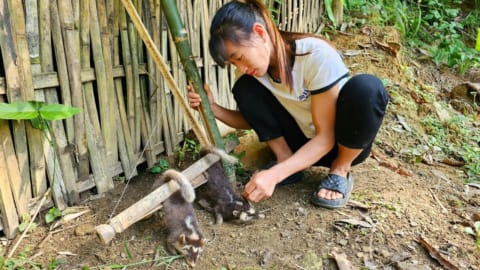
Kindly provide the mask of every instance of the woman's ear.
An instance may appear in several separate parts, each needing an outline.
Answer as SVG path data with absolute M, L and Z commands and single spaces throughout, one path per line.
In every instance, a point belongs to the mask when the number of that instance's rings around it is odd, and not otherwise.
M 264 26 L 262 24 L 258 23 L 254 23 L 253 28 L 253 33 L 254 33 L 260 37 L 265 41 L 267 37 L 268 33 Z

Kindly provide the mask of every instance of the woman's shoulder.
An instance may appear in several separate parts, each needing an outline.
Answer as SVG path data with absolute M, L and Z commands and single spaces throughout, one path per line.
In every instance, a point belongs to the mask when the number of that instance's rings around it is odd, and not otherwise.
M 297 39 L 296 42 L 296 53 L 299 54 L 311 53 L 318 50 L 321 51 L 326 49 L 327 50 L 331 50 L 333 49 L 331 45 L 326 41 L 323 39 L 319 37 L 304 37 L 306 38 Z

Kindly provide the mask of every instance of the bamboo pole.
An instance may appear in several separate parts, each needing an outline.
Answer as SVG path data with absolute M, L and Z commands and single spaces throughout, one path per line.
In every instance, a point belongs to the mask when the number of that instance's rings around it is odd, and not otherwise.
M 26 22 L 26 31 L 28 39 L 28 42 L 30 57 L 32 63 L 39 63 L 39 42 L 38 21 L 39 23 L 38 16 L 39 13 L 38 10 L 37 0 L 25 0 Z
M 176 79 L 177 86 L 182 90 L 182 83 L 185 79 L 183 72 L 181 72 L 181 65 L 177 51 L 172 49 L 175 47 L 175 43 L 172 37 L 171 32 L 167 31 L 168 42 L 168 46 L 170 49 L 170 58 L 169 56 L 172 77 Z M 172 99 L 167 99 L 167 114 L 169 125 L 169 130 L 173 145 L 176 145 L 182 140 L 177 137 L 177 132 L 181 127 L 181 123 L 178 121 L 180 117 L 180 110 L 179 106 L 174 106 L 175 104 L 170 100 Z M 185 99 L 183 93 L 181 93 L 183 99 Z
M 142 55 L 146 61 L 146 70 L 147 76 L 143 79 L 144 85 L 144 94 L 146 105 L 147 110 L 150 114 L 148 124 L 152 129 L 152 133 L 150 136 L 152 143 L 155 143 L 155 132 L 153 132 L 154 123 L 155 107 L 155 96 L 152 94 L 155 93 L 156 82 L 151 74 L 155 74 L 155 65 L 152 58 L 150 54 L 147 53 L 146 55 Z M 156 46 L 158 46 L 155 36 L 156 34 L 158 37 L 158 29 L 155 29 L 155 14 L 154 5 L 152 0 L 146 0 L 143 5 L 144 18 L 145 26 L 147 30 L 151 36 L 153 41 Z
M 138 47 L 137 43 L 138 43 L 137 33 L 134 25 L 130 22 L 127 23 L 127 28 L 130 47 L 131 57 L 131 61 L 133 89 L 133 93 L 129 94 L 131 99 L 130 104 L 132 104 L 133 118 L 133 123 L 132 130 L 135 148 L 138 152 L 140 150 L 141 142 L 141 132 L 140 128 L 141 106 L 142 106 L 140 96 L 139 68 L 138 65 Z
M 19 68 L 18 70 L 22 89 L 23 100 L 34 100 L 36 99 L 33 87 L 32 74 L 32 64 L 30 60 L 29 45 L 27 39 L 28 37 L 26 16 L 23 10 L 22 1 L 11 0 L 9 4 L 9 9 L 12 14 L 16 14 L 12 18 L 12 37 L 14 41 L 16 49 L 16 61 Z M 29 121 L 26 124 L 30 163 L 31 177 L 31 181 L 21 183 L 22 189 L 25 187 L 24 191 L 20 196 L 22 197 L 31 198 L 31 183 L 37 184 L 46 181 L 45 162 L 43 150 L 42 146 L 46 143 L 42 135 L 40 130 L 33 128 Z M 30 45 L 38 56 L 38 22 L 30 24 L 32 32 L 36 32 L 35 37 L 31 39 L 37 39 L 35 44 Z M 37 13 L 36 4 L 32 3 L 28 8 L 32 8 L 32 13 Z
M 155 154 L 153 150 L 152 133 L 151 118 L 149 106 L 149 102 L 147 101 L 148 93 L 147 86 L 148 88 L 148 81 L 140 77 L 140 67 L 139 62 L 144 59 L 144 54 L 142 44 L 138 38 L 138 34 L 133 30 L 135 25 L 131 24 L 132 28 L 132 34 L 135 38 L 136 43 L 138 47 L 135 54 L 135 59 L 134 63 L 137 68 L 138 72 L 137 76 L 138 90 L 138 112 L 140 123 L 140 137 L 144 147 L 143 149 L 144 155 L 147 161 L 147 167 L 151 167 L 155 165 L 156 159 Z M 141 0 L 138 0 L 137 6 L 140 6 L 140 11 L 143 5 Z
M 16 202 L 17 207 L 14 207 L 8 210 L 11 211 L 15 211 L 15 208 L 19 209 L 19 215 L 22 214 L 22 216 L 28 213 L 28 202 L 25 206 L 23 202 L 26 198 L 22 194 L 31 194 L 30 186 L 24 185 L 21 181 L 20 172 L 18 162 L 16 158 L 12 140 L 9 131 L 8 124 L 3 123 L 0 127 L 0 144 L 2 145 L 3 151 L 5 158 L 6 163 L 8 167 L 8 171 L 1 171 L 5 174 L 8 175 L 10 187 Z M 27 207 L 26 209 L 23 207 Z
M 89 152 L 89 158 L 96 188 L 98 193 L 103 193 L 113 188 L 113 182 L 111 173 L 105 170 L 111 167 L 113 156 L 107 157 L 106 152 L 105 139 L 102 135 L 102 130 L 98 117 L 98 113 L 93 85 L 90 81 L 82 85 L 83 89 L 84 107 L 84 114 L 85 118 L 87 147 Z M 81 1 L 80 6 L 80 31 L 81 53 L 81 65 L 83 69 L 90 68 L 90 52 L 91 44 L 90 39 L 96 40 L 92 43 L 97 43 L 98 34 L 92 35 L 92 28 L 91 24 L 96 24 L 95 20 L 91 21 L 92 15 L 92 1 Z M 109 128 L 108 124 L 103 128 Z M 99 79 L 97 75 L 97 83 Z M 97 54 L 99 49 L 97 47 Z
M 143 142 L 144 148 L 144 154 L 146 158 L 148 167 L 154 166 L 156 159 L 155 154 L 153 148 L 154 143 L 152 121 L 152 115 L 151 100 L 148 98 L 152 95 L 149 94 L 151 85 L 150 76 L 143 76 L 140 80 L 140 94 L 142 107 L 141 120 L 141 137 Z M 138 6 L 140 7 L 144 14 L 147 30 L 151 33 L 155 32 L 152 28 L 150 12 L 152 11 L 147 6 L 148 2 L 139 1 Z M 140 60 L 145 58 L 144 52 L 142 48 L 139 48 L 138 58 Z M 148 54 L 147 61 L 147 68 L 151 67 L 153 63 L 151 58 Z M 147 69 L 147 74 L 151 70 Z M 141 47 L 142 45 L 140 42 L 139 44 Z
M 161 112 L 160 119 L 162 119 L 162 124 L 164 128 L 165 132 L 163 133 L 164 137 L 165 146 L 167 155 L 171 155 L 174 151 L 174 148 L 178 141 L 173 131 L 177 129 L 174 121 L 171 108 L 172 106 L 172 92 L 165 81 L 161 79 L 161 73 L 157 72 L 158 81 L 160 81 L 162 86 L 161 91 Z M 168 55 L 167 45 L 169 41 L 168 31 L 164 27 L 162 22 L 161 35 L 161 41 L 162 55 Z M 164 13 L 160 13 L 161 17 Z M 161 20 L 163 22 L 163 16 Z
M 85 97 L 90 101 L 87 106 L 91 108 L 92 113 L 85 114 L 87 130 L 87 143 L 90 155 L 94 154 L 98 149 L 101 154 L 95 157 L 90 156 L 92 166 L 96 173 L 95 182 L 99 193 L 103 193 L 113 188 L 113 173 L 109 171 L 105 173 L 105 168 L 113 168 L 114 161 L 117 161 L 116 146 L 116 133 L 115 126 L 116 122 L 113 107 L 111 89 L 113 89 L 113 76 L 111 73 L 111 63 L 109 58 L 104 55 L 105 51 L 104 47 L 108 47 L 109 52 L 110 48 L 108 37 L 102 37 L 99 13 L 105 18 L 104 12 L 99 12 L 98 13 L 97 0 L 89 0 L 89 15 L 90 36 L 93 42 L 90 43 L 93 52 L 99 107 L 101 128 L 97 134 L 88 129 L 88 126 L 93 124 L 93 119 L 97 117 L 93 108 L 97 105 L 93 98 L 93 94 Z M 104 134 L 102 138 L 99 134 Z
M 65 55 L 65 51 L 63 38 L 60 24 L 60 20 L 58 12 L 57 2 L 54 0 L 50 0 L 50 22 L 53 45 L 53 47 L 55 54 L 55 61 L 57 65 L 57 75 L 59 83 L 60 89 L 60 93 L 62 104 L 70 106 L 72 105 L 71 93 L 68 75 L 67 62 Z M 67 139 L 69 144 L 74 145 L 75 134 L 74 119 L 73 117 L 64 120 L 66 124 L 66 129 Z
M 71 1 L 59 1 L 57 6 L 59 11 L 59 15 L 65 44 L 65 51 L 68 68 L 68 72 L 72 101 L 72 105 L 78 108 L 84 108 L 80 68 L 80 55 L 79 34 L 74 22 L 73 9 Z M 87 149 L 84 113 L 79 113 L 74 116 L 74 126 L 75 134 L 74 140 L 77 154 L 76 159 L 78 163 L 77 172 L 78 177 L 81 178 L 88 177 L 89 171 L 88 149 Z M 67 181 L 66 185 L 68 192 L 74 197 L 69 197 L 69 202 L 72 204 L 76 204 L 79 200 L 78 191 L 74 179 L 66 179 Z
M 333 0 L 333 4 L 332 9 L 334 14 L 335 22 L 337 26 L 341 25 L 343 22 L 343 0 Z
M 122 48 L 122 55 L 126 86 L 126 105 L 124 102 L 124 98 L 123 89 L 117 89 L 117 100 L 120 111 L 120 117 L 125 138 L 126 148 L 129 154 L 132 173 L 136 166 L 137 159 L 135 152 L 136 150 L 134 140 L 135 133 L 134 126 L 134 116 L 133 95 L 134 89 L 132 76 L 133 76 L 131 61 L 131 57 L 130 46 L 128 38 L 128 30 L 125 10 L 121 4 L 121 0 L 117 0 L 119 8 L 117 11 L 119 20 L 120 39 Z
M 159 115 L 160 105 L 160 98 L 159 93 L 161 93 L 159 81 L 157 79 L 156 74 L 158 74 L 153 60 L 151 55 L 147 53 L 147 62 L 149 78 L 148 80 L 149 90 L 149 104 L 151 115 L 151 126 L 156 127 L 152 131 L 151 138 L 152 144 L 156 144 L 161 141 L 161 137 L 162 127 L 157 117 Z M 158 1 L 153 0 L 149 0 L 148 6 L 149 8 L 148 16 L 150 28 L 150 32 L 152 33 L 152 38 L 154 43 L 158 48 L 160 45 L 160 31 L 161 31 L 159 18 L 159 14 L 160 10 Z
M 165 15 L 171 32 L 185 72 L 190 83 L 195 91 L 200 95 L 202 100 L 209 100 L 203 87 L 203 83 L 196 64 L 193 58 L 191 49 L 185 29 L 179 15 L 177 7 L 174 0 L 161 0 L 162 9 Z M 200 111 L 202 118 L 204 124 L 211 141 L 220 149 L 224 149 L 224 144 L 209 103 L 207 102 L 203 102 L 200 107 Z M 235 177 L 235 173 L 232 166 L 224 164 L 225 171 L 230 180 L 234 181 Z
M 115 79 L 115 93 L 116 109 L 118 138 L 119 152 L 121 162 L 127 180 L 136 175 L 137 175 L 135 153 L 134 153 L 130 129 L 129 130 L 123 94 L 123 85 L 121 79 Z M 114 1 L 116 2 L 111 3 L 114 14 L 113 17 L 114 41 L 113 39 L 114 56 L 113 61 L 115 66 L 120 66 L 120 58 L 121 54 L 120 49 L 122 33 L 120 27 L 123 23 L 122 22 L 125 18 L 125 12 L 119 0 Z M 128 75 L 126 66 L 125 64 L 126 60 L 124 57 L 124 76 L 128 81 Z M 128 49 L 123 48 L 122 53 Z M 127 82 L 127 87 L 129 83 Z
M 198 92 L 203 100 L 208 100 L 205 92 L 203 88 L 203 84 L 196 65 L 192 58 L 192 52 L 188 40 L 185 29 L 181 21 L 175 1 L 162 0 L 161 3 L 163 11 L 165 15 L 176 47 L 186 74 L 195 91 Z M 207 134 L 212 142 L 218 147 L 224 149 L 223 142 L 215 122 L 215 119 L 208 103 L 203 102 L 200 110 L 204 124 L 207 130 Z
M 191 111 L 190 111 L 186 102 L 182 97 L 180 90 L 176 87 L 175 82 L 173 78 L 168 71 L 167 65 L 164 62 L 162 57 L 158 51 L 148 33 L 145 29 L 132 3 L 128 0 L 122 0 L 122 2 L 129 15 L 136 27 L 149 52 L 153 55 L 154 59 L 160 70 L 166 79 L 167 83 L 172 90 L 175 97 L 183 109 L 186 116 L 192 124 L 193 129 L 195 134 L 199 140 L 201 144 L 206 145 L 208 144 L 208 140 L 203 134 Z
M 72 105 L 78 108 L 83 108 L 83 99 L 82 86 L 80 74 L 80 50 L 78 40 L 78 30 L 75 28 L 72 5 L 70 1 L 60 1 L 60 6 L 53 2 L 56 2 L 51 0 L 51 11 L 57 7 L 59 12 L 59 17 L 63 31 L 62 32 L 64 36 L 66 58 L 68 66 L 68 72 L 72 101 Z M 86 146 L 86 139 L 84 117 L 84 113 L 79 113 L 74 116 L 75 142 L 78 165 L 77 175 L 80 179 L 89 175 L 89 169 L 88 152 Z M 76 178 L 72 179 L 64 178 L 65 184 L 67 192 L 68 204 L 78 204 L 80 199 L 78 190 L 76 184 Z
M 109 102 L 104 104 L 107 115 L 102 120 L 102 129 L 104 140 L 107 159 L 113 164 L 114 162 L 118 160 L 116 132 L 117 127 L 115 118 L 115 110 L 114 105 L 111 101 L 115 99 L 114 89 L 112 53 L 111 34 L 107 20 L 107 9 L 105 0 L 96 0 L 90 2 L 92 3 L 97 2 L 96 8 L 101 41 L 102 54 L 104 63 L 106 90 L 105 96 Z
M 53 170 L 54 164 L 59 164 L 62 174 L 60 179 L 56 179 L 55 181 L 64 181 L 64 178 L 76 179 L 71 151 L 68 151 L 69 148 L 64 126 L 62 121 L 52 121 L 50 124 L 55 140 L 56 155 L 49 156 L 50 151 L 51 145 L 46 139 L 43 147 L 45 157 L 47 161 L 47 166 Z M 39 26 L 40 46 L 39 50 L 42 56 L 40 60 L 41 72 L 53 72 L 53 67 L 52 42 L 49 2 L 48 0 L 39 0 Z M 43 95 L 47 103 L 55 104 L 59 104 L 57 93 L 55 88 L 49 88 L 36 92 Z M 40 189 L 36 191 L 35 196 L 43 195 L 46 191 L 46 182 L 43 182 Z
M 95 117 L 89 113 L 88 108 L 85 112 L 85 118 L 87 143 L 89 152 L 93 153 L 97 151 L 97 154 L 91 154 L 90 157 L 91 160 L 93 173 L 95 177 L 95 182 L 98 193 L 103 193 L 114 188 L 113 181 L 111 175 L 111 171 L 107 170 L 111 167 L 105 165 L 105 151 L 102 137 L 100 136 L 101 132 L 95 132 L 91 119 Z
M 9 183 L 9 175 L 5 173 L 0 173 L 0 211 L 2 215 L 3 230 L 6 237 L 11 239 L 15 236 L 15 232 L 19 225 L 19 219 L 17 214 L 15 210 L 15 203 L 13 198 L 11 189 Z M 6 156 L 2 144 L 0 144 L 0 171 L 5 172 L 9 170 L 6 160 Z M 8 122 L 0 119 L 0 129 L 4 127 L 8 128 Z
M 0 42 L 3 64 L 6 68 L 5 72 L 7 99 L 11 102 L 24 100 L 23 95 L 21 77 L 17 61 L 17 51 L 14 42 L 15 41 L 12 27 L 12 22 L 6 1 L 0 1 Z M 21 179 L 13 179 L 9 178 L 9 181 L 13 181 L 13 188 L 14 186 L 13 195 L 17 206 L 8 210 L 10 211 L 17 211 L 19 217 L 28 212 L 27 199 L 26 195 L 20 192 L 19 187 L 27 187 L 30 183 L 30 163 L 28 150 L 27 131 L 27 124 L 23 121 L 12 121 L 13 134 L 13 138 L 20 168 Z

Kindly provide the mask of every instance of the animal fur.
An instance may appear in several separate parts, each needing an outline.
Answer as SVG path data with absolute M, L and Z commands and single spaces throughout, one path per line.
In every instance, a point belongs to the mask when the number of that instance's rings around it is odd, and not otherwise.
M 220 225 L 224 221 L 235 221 L 241 223 L 246 223 L 262 217 L 262 215 L 258 214 L 251 204 L 242 197 L 236 194 L 232 186 L 225 173 L 220 160 L 208 168 L 205 173 L 208 180 L 207 185 L 209 192 L 209 199 L 213 205 L 213 211 L 216 217 L 216 223 Z M 223 150 L 211 147 L 204 147 L 200 154 L 203 156 L 209 153 L 213 153 L 219 155 L 223 161 L 224 160 L 230 163 L 235 163 L 239 161 L 236 158 L 227 154 Z
M 192 205 L 195 198 L 195 192 L 189 180 L 181 173 L 173 169 L 169 169 L 162 174 L 154 183 L 152 187 L 154 189 L 171 180 L 176 180 L 180 187 L 180 190 L 175 192 L 167 199 L 163 202 L 164 218 L 168 232 L 167 241 L 167 249 L 170 254 L 180 253 L 184 256 L 187 263 L 193 267 L 198 260 L 205 246 L 206 240 L 203 236 Z

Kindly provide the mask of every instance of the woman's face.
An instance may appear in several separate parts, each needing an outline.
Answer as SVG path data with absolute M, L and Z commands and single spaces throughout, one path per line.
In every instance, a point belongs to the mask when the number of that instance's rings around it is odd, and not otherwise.
M 236 45 L 229 41 L 225 41 L 225 45 L 228 62 L 236 66 L 237 69 L 244 74 L 252 76 L 261 77 L 267 73 L 270 62 L 270 49 L 268 41 L 269 41 L 266 31 L 255 31 L 255 28 L 249 40 L 239 45 Z

